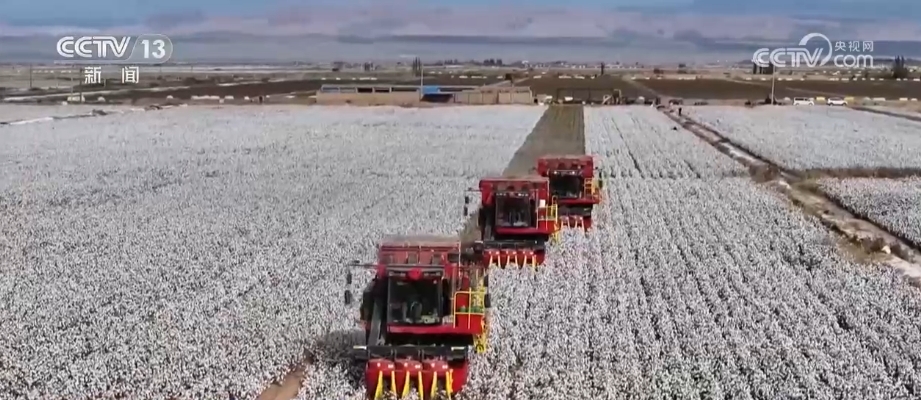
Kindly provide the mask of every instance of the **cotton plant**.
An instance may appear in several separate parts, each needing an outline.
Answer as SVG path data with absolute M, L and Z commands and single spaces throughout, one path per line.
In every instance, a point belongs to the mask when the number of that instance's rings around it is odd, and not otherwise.
M 346 371 L 351 368 L 344 351 L 359 328 L 354 319 L 358 308 L 341 303 L 348 260 L 372 261 L 377 240 L 388 234 L 457 234 L 463 224 L 463 194 L 480 176 L 500 173 L 543 113 L 540 107 L 507 106 L 430 109 L 272 106 L 220 108 L 194 107 L 2 127 L 3 145 L 0 154 L 0 278 L 0 398 L 250 399 L 309 360 L 307 398 L 348 399 L 363 391 Z M 364 275 L 354 285 L 367 283 Z

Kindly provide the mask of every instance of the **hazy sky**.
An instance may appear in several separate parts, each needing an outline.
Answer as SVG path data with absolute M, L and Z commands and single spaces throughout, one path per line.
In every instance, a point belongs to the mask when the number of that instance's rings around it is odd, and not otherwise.
M 33 0 L 0 0 L 0 59 L 37 58 L 53 52 L 53 43 L 59 35 L 88 34 L 131 35 L 154 32 L 176 38 L 177 57 L 203 57 L 206 52 L 225 55 L 267 53 L 265 57 L 291 57 L 299 60 L 307 54 L 325 57 L 358 58 L 399 54 L 424 54 L 429 57 L 476 57 L 484 54 L 535 59 L 582 52 L 588 58 L 632 51 L 630 58 L 644 56 L 688 58 L 704 53 L 743 54 L 767 43 L 771 45 L 794 44 L 807 33 L 821 32 L 833 40 L 921 41 L 921 0 L 567 0 L 469 0 L 461 2 L 446 0 Z M 905 54 L 903 49 L 895 49 L 893 54 Z
M 372 4 L 394 3 L 407 7 L 448 7 L 452 8 L 512 6 L 526 10 L 550 7 L 557 8 L 608 11 L 627 8 L 648 10 L 663 9 L 669 12 L 687 12 L 713 14 L 740 14 L 763 13 L 785 16 L 811 15 L 816 16 L 885 19 L 918 19 L 921 15 L 921 0 L 790 0 L 755 1 L 723 0 L 569 0 L 565 2 L 545 0 L 469 0 L 461 2 L 446 0 L 383 0 L 375 2 L 366 0 L 113 0 L 0 0 L 0 20 L 12 25 L 73 25 L 96 26 L 136 23 L 159 14 L 174 14 L 180 12 L 194 12 L 212 16 L 254 16 L 270 14 L 281 10 L 330 4 L 340 7 L 361 7 Z

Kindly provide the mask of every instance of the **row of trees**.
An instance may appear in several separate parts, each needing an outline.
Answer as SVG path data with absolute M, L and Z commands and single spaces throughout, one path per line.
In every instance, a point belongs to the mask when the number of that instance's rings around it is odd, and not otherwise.
M 422 76 L 423 72 L 423 64 L 420 58 L 418 57 L 417 57 L 413 59 L 411 70 L 412 68 L 412 73 L 414 77 L 418 77 Z
M 894 58 L 892 66 L 892 77 L 895 79 L 903 79 L 907 78 L 909 74 L 909 70 L 906 66 L 906 60 L 904 56 L 898 56 Z

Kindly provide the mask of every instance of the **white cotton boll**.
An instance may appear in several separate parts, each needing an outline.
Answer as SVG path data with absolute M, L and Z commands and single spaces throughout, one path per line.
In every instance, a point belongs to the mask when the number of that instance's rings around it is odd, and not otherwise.
M 724 167 L 704 168 L 703 180 L 687 174 L 687 165 L 665 166 L 647 161 L 659 154 L 672 154 L 692 164 L 719 166 L 721 154 L 695 148 L 662 147 L 655 133 L 645 141 L 590 115 L 586 123 L 588 149 L 615 179 L 606 180 L 606 202 L 596 208 L 593 217 L 594 228 L 586 238 L 576 232 L 564 232 L 563 243 L 549 250 L 545 265 L 538 270 L 492 270 L 490 282 L 494 308 L 491 313 L 490 351 L 471 365 L 467 399 L 670 398 L 855 398 L 912 398 L 920 388 L 921 375 L 911 360 L 921 359 L 921 336 L 913 326 L 921 311 L 916 289 L 885 267 L 857 265 L 844 258 L 829 239 L 829 233 L 816 221 L 790 210 L 781 198 L 743 178 L 719 178 Z M 637 111 L 611 111 L 633 122 L 616 121 L 617 126 L 655 124 Z M 638 171 L 620 147 L 609 147 L 615 139 L 627 141 L 640 166 Z
M 921 125 L 888 116 L 845 108 L 809 107 L 759 107 L 752 109 L 742 109 L 730 106 L 685 107 L 689 115 L 699 123 L 714 128 L 737 144 L 790 170 L 804 170 L 846 168 L 872 169 L 877 168 L 921 168 L 921 160 L 916 149 L 921 148 L 921 135 L 917 134 Z
M 917 246 L 921 246 L 921 178 L 909 178 L 898 180 L 862 178 L 836 179 L 829 178 L 820 180 L 820 185 L 823 191 L 859 216 L 864 217 L 907 239 Z
M 254 398 L 271 382 L 281 380 L 308 350 L 319 354 L 305 399 L 358 399 L 365 393 L 346 370 L 341 348 L 352 340 L 342 336 L 356 330 L 356 307 L 342 305 L 346 261 L 372 258 L 376 241 L 387 233 L 455 234 L 462 225 L 463 194 L 481 176 L 501 172 L 543 112 L 538 107 L 506 106 L 417 110 L 397 108 L 279 107 L 216 109 L 194 107 L 1 127 L 4 143 L 0 155 L 0 201 L 0 321 L 0 393 L 27 393 L 16 397 L 86 399 L 103 397 L 106 390 L 134 399 L 162 399 L 171 395 L 181 399 Z M 356 274 L 355 291 L 369 278 Z

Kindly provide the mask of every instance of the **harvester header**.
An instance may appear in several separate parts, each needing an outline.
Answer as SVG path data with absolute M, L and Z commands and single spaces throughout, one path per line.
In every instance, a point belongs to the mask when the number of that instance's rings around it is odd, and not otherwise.
M 549 178 L 549 187 L 553 202 L 559 206 L 559 213 L 562 226 L 579 228 L 587 230 L 591 227 L 591 218 L 593 206 L 602 202 L 602 194 L 603 182 L 595 177 L 594 159 L 591 155 L 549 155 L 538 158 L 537 167 L 539 175 Z
M 506 266 L 528 266 L 535 267 L 543 262 L 545 243 L 559 231 L 556 205 L 552 203 L 548 178 L 535 175 L 525 176 L 497 177 L 481 178 L 478 187 L 481 197 L 478 223 L 487 265 Z M 470 204 L 467 197 L 464 204 Z
M 489 304 L 487 269 L 482 262 L 481 246 L 462 245 L 457 237 L 435 236 L 387 236 L 379 242 L 376 262 L 365 264 L 354 262 L 349 266 L 376 270 L 375 276 L 364 290 L 361 298 L 360 315 L 366 338 L 365 344 L 352 347 L 352 359 L 365 364 L 365 381 L 370 399 L 379 399 L 389 392 L 404 398 L 413 388 L 425 399 L 431 399 L 439 392 L 449 397 L 460 390 L 466 381 L 469 348 L 479 353 L 486 351 L 488 328 L 485 311 Z M 351 304 L 351 293 L 346 291 L 346 303 Z M 350 272 L 346 283 L 351 284 Z

